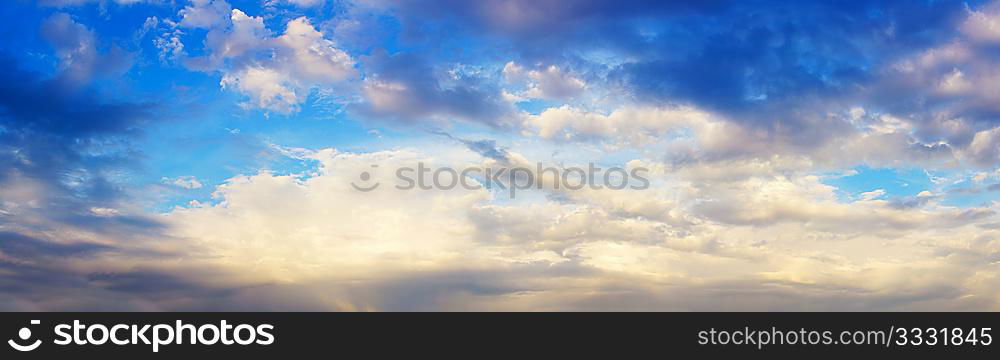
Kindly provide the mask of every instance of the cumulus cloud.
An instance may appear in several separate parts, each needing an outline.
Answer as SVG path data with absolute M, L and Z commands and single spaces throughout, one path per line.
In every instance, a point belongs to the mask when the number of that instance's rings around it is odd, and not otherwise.
M 336 48 L 334 42 L 325 38 L 305 17 L 300 17 L 289 22 L 283 35 L 277 38 L 277 43 L 284 45 L 277 48 L 279 55 L 287 58 L 289 70 L 296 78 L 320 84 L 325 84 L 335 82 L 353 75 L 353 59 L 345 52 Z
M 851 309 L 997 309 L 995 261 L 1000 251 L 994 232 L 981 226 L 997 222 L 994 206 L 959 210 L 929 200 L 917 206 L 901 206 L 874 193 L 852 201 L 839 200 L 835 188 L 810 175 L 753 174 L 726 182 L 707 182 L 694 173 L 669 171 L 654 160 L 634 159 L 627 166 L 649 166 L 653 187 L 644 190 L 534 189 L 549 196 L 525 196 L 510 204 L 486 190 L 398 190 L 395 169 L 423 162 L 433 167 L 494 166 L 498 160 L 478 151 L 458 151 L 467 141 L 445 146 L 450 156 L 405 149 L 360 154 L 335 150 L 281 149 L 281 153 L 312 165 L 301 174 L 284 174 L 262 171 L 229 179 L 215 189 L 212 202 L 196 202 L 161 215 L 157 220 L 165 224 L 163 241 L 134 240 L 125 248 L 115 239 L 55 246 L 24 239 L 17 247 L 0 247 L 1 253 L 12 258 L 40 258 L 40 254 L 74 259 L 71 266 L 36 270 L 65 284 L 10 297 L 4 308 L 28 308 L 29 300 L 41 296 L 33 309 L 97 309 L 102 299 L 116 299 L 131 308 L 164 310 L 218 308 L 352 310 L 570 310 Z M 532 163 L 533 159 L 505 149 L 507 166 Z M 61 290 L 81 295 L 78 302 L 60 303 L 51 300 Z M 381 184 L 374 192 L 360 192 L 350 185 L 361 181 Z M 28 283 L 8 276 L 9 287 Z M 727 300 L 739 296 L 739 305 Z M 171 261 L 150 261 L 150 256 Z
M 224 0 L 192 0 L 190 5 L 184 7 L 179 13 L 180 20 L 179 24 L 185 27 L 209 29 L 217 26 L 224 25 L 226 20 L 229 16 L 232 9 L 230 5 Z
M 496 202 L 486 190 L 404 191 L 394 189 L 392 169 L 419 161 L 435 162 L 418 151 L 399 151 L 355 154 L 331 150 L 299 151 L 296 156 L 316 161 L 318 171 L 304 178 L 263 172 L 230 180 L 216 190 L 217 202 L 178 209 L 165 216 L 176 236 L 200 251 L 183 261 L 214 269 L 220 278 L 239 283 L 269 283 L 312 294 L 322 293 L 329 308 L 350 310 L 517 309 L 708 309 L 732 305 L 712 296 L 717 289 L 742 290 L 740 309 L 773 309 L 783 306 L 799 309 L 844 309 L 933 308 L 942 304 L 995 308 L 998 301 L 990 284 L 998 280 L 988 264 L 1000 250 L 993 238 L 974 225 L 994 220 L 995 210 L 983 208 L 978 215 L 934 204 L 922 209 L 898 207 L 870 196 L 849 203 L 837 202 L 833 187 L 819 183 L 817 177 L 757 177 L 729 185 L 702 184 L 662 174 L 660 185 L 649 192 L 581 191 L 561 201 L 532 201 L 516 205 Z M 349 187 L 373 164 L 380 165 L 369 180 L 380 182 L 383 188 L 365 194 Z M 772 292 L 754 291 L 777 286 L 793 300 L 775 302 Z M 836 296 L 840 304 L 802 300 Z M 637 206 L 645 199 L 646 205 L 625 212 L 619 205 Z M 481 161 L 468 157 L 448 166 Z M 946 232 L 948 241 L 934 240 Z
M 1000 43 L 1000 6 L 996 3 L 991 3 L 976 10 L 968 9 L 968 17 L 961 25 L 960 30 L 973 41 L 989 43 Z
M 252 101 L 244 104 L 250 106 L 285 113 L 290 113 L 296 111 L 298 106 L 303 100 L 303 95 L 299 95 L 286 84 L 286 78 L 283 73 L 267 67 L 249 67 L 237 72 L 224 75 L 220 83 L 224 90 L 227 86 L 234 87 L 250 97 Z
M 181 60 L 188 68 L 205 71 L 222 73 L 220 87 L 234 89 L 250 98 L 243 106 L 288 114 L 298 111 L 313 89 L 333 86 L 356 75 L 354 58 L 336 46 L 335 42 L 327 38 L 305 17 L 300 17 L 287 22 L 283 34 L 276 36 L 265 26 L 263 17 L 249 15 L 239 9 L 234 9 L 224 0 L 198 0 L 179 11 L 179 21 L 169 23 L 170 27 L 156 42 L 162 53 Z M 180 39 L 183 33 L 178 31 L 186 28 L 208 30 L 204 40 L 205 54 L 198 56 L 187 56 L 184 45 Z
M 987 166 L 996 164 L 1000 159 L 1000 128 L 980 131 L 975 134 L 972 141 L 969 146 L 968 150 L 972 159 L 979 163 Z

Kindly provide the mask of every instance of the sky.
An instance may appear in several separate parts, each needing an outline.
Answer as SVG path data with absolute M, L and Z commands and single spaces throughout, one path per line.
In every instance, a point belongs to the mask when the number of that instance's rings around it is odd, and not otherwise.
M 0 211 L 0 310 L 31 311 L 90 310 L 545 311 L 1000 310 L 1000 1 L 871 1 L 339 0 L 13 0 L 0 3 Z M 510 194 L 508 182 L 470 188 L 400 189 L 398 170 L 423 164 L 435 169 L 524 169 L 539 185 Z M 542 173 L 592 166 L 642 172 L 641 186 L 571 188 Z M 482 185 L 491 179 L 479 173 L 461 178 Z

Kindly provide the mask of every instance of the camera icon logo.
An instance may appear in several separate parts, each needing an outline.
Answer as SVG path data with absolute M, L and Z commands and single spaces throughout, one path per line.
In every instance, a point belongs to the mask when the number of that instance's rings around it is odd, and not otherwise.
M 8 340 L 9 345 L 16 350 L 24 352 L 30 351 L 34 350 L 40 346 L 42 342 L 41 340 L 37 340 L 29 345 L 22 345 L 17 342 L 13 339 Z M 27 327 L 22 327 L 18 332 L 18 337 L 23 341 L 28 341 L 32 336 L 31 330 Z M 36 325 L 40 324 L 40 320 L 31 320 L 30 323 L 32 325 Z

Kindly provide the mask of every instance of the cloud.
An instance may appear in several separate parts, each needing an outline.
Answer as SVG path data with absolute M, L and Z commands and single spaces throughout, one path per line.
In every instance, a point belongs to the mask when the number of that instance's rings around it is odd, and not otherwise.
M 487 139 L 479 140 L 471 140 L 454 137 L 454 136 L 446 132 L 440 131 L 434 131 L 433 133 L 439 134 L 463 144 L 470 150 L 486 158 L 492 159 L 503 164 L 509 164 L 511 161 L 510 155 L 506 149 L 498 145 L 496 141 Z
M 366 102 L 355 107 L 358 112 L 377 118 L 387 119 L 403 123 L 413 123 L 419 121 L 446 122 L 456 120 L 478 123 L 498 128 L 511 128 L 513 109 L 503 98 L 500 88 L 480 76 L 459 71 L 445 71 L 430 64 L 421 56 L 403 53 L 389 55 L 384 52 L 378 52 L 363 61 L 367 74 L 362 89 Z
M 989 133 L 998 126 L 995 120 L 1000 111 L 996 105 L 998 97 L 996 62 L 990 30 L 991 22 L 995 16 L 998 2 L 980 5 L 976 10 L 967 8 L 950 24 L 954 31 L 935 43 L 887 62 L 863 93 L 866 106 L 892 116 L 895 122 L 910 132 L 916 141 L 927 146 L 947 146 L 968 160 L 971 165 L 988 168 L 996 165 L 996 157 L 990 158 Z
M 21 65 L 4 55 L 0 59 L 5 69 L 0 85 L 0 166 L 0 224 L 8 231 L 21 232 L 31 238 L 49 239 L 49 236 L 31 236 L 32 233 L 49 233 L 65 227 L 104 232 L 141 229 L 153 231 L 159 226 L 156 222 L 134 212 L 121 185 L 119 175 L 137 167 L 139 154 L 132 146 L 134 139 L 142 135 L 142 127 L 155 119 L 156 103 L 135 103 L 123 101 L 107 101 L 96 96 L 92 88 L 78 72 L 101 65 L 103 57 L 93 49 L 97 39 L 86 28 L 60 13 L 46 20 L 42 30 L 56 46 L 56 51 L 64 63 L 59 72 L 51 76 L 22 70 Z
M 1000 162 L 1000 127 L 981 131 L 976 133 L 968 148 L 971 158 L 975 161 L 986 166 L 990 166 Z
M 155 246 L 146 248 L 144 239 L 158 236 L 163 225 L 135 206 L 123 186 L 120 176 L 137 168 L 139 154 L 132 146 L 136 138 L 142 135 L 142 127 L 155 119 L 156 104 L 107 101 L 97 97 L 88 83 L 66 83 L 66 72 L 78 71 L 77 52 L 67 56 L 75 62 L 62 68 L 60 73 L 50 77 L 22 70 L 18 63 L 5 56 L 0 57 L 0 63 L 6 70 L 0 77 L 0 180 L 0 258 L 0 286 L 6 294 L 23 293 L 17 296 L 4 295 L 8 309 L 60 308 L 64 306 L 100 305 L 90 301 L 93 287 L 81 278 L 81 264 L 109 256 L 131 256 L 155 253 Z M 82 29 L 77 23 L 65 22 L 66 18 L 58 15 L 50 20 L 58 23 L 57 29 Z M 85 33 L 84 39 L 92 39 L 91 34 Z M 87 40 L 80 48 L 86 50 Z
M 293 5 L 299 7 L 303 8 L 307 8 L 319 6 L 324 4 L 325 0 L 276 0 L 278 1 Z
M 39 0 L 38 2 L 40 6 L 59 7 L 68 7 L 77 6 L 93 2 L 103 1 L 105 0 Z M 112 0 L 115 4 L 122 5 L 129 5 L 141 3 L 146 2 L 155 2 L 160 0 Z
M 284 34 L 275 37 L 265 25 L 262 17 L 249 15 L 221 0 L 197 1 L 181 10 L 178 15 L 180 19 L 157 40 L 157 46 L 161 49 L 162 57 L 177 59 L 191 69 L 221 73 L 220 87 L 236 90 L 250 98 L 243 106 L 287 114 L 299 111 L 313 89 L 323 87 L 330 88 L 357 75 L 354 59 L 324 35 L 304 16 L 286 22 Z M 208 30 L 204 40 L 205 54 L 191 57 L 184 51 L 185 47 L 180 38 L 184 33 L 177 30 L 187 28 Z
M 560 107 L 547 109 L 539 114 L 524 116 L 524 126 L 533 133 L 543 138 L 560 141 L 609 141 L 620 144 L 629 144 L 633 146 L 641 146 L 658 141 L 671 132 L 689 128 L 707 126 L 711 123 L 720 121 L 711 114 L 688 107 L 667 108 L 633 107 L 625 107 L 606 114 L 587 111 L 565 105 Z M 701 136 L 711 136 L 707 131 L 697 132 Z
M 261 277 L 251 276 L 248 280 L 285 281 L 302 281 L 308 279 L 322 279 L 332 271 L 341 273 L 344 278 L 365 275 L 375 277 L 398 266 L 409 267 L 423 262 L 430 270 L 458 255 L 454 252 L 472 245 L 463 242 L 464 225 L 456 217 L 469 205 L 486 197 L 485 193 L 444 192 L 428 196 L 437 204 L 421 212 L 394 210 L 375 204 L 388 201 L 404 207 L 419 206 L 425 199 L 421 197 L 398 197 L 398 191 L 373 192 L 371 198 L 349 186 L 362 169 L 371 171 L 371 161 L 379 161 L 384 169 L 391 169 L 402 165 L 413 156 L 405 153 L 380 153 L 367 156 L 325 150 L 304 156 L 320 162 L 320 175 L 300 181 L 294 177 L 265 173 L 231 179 L 216 190 L 216 196 L 221 200 L 218 204 L 179 209 L 165 218 L 176 230 L 175 235 L 208 247 L 209 254 L 229 254 L 218 263 L 228 267 L 244 261 L 255 263 Z M 282 234 L 287 231 L 296 232 L 281 246 L 267 240 L 270 234 Z M 328 200 L 360 204 L 355 210 L 329 206 Z M 207 234 L 210 218 L 225 222 L 213 235 Z M 376 171 L 371 181 L 388 181 L 393 173 Z M 257 227 L 247 228 L 244 221 L 256 217 L 261 221 Z M 451 235 L 444 236 L 438 231 L 445 228 L 454 229 Z M 329 219 L 322 223 L 315 222 L 314 214 Z M 394 226 L 372 226 L 385 221 L 393 222 Z M 273 211 L 260 208 L 265 203 L 271 203 Z M 311 214 L 304 217 L 290 215 L 294 213 Z
M 528 70 L 513 62 L 508 62 L 504 67 L 502 72 L 507 82 L 525 87 L 524 97 L 532 98 L 561 99 L 571 98 L 579 95 L 586 89 L 586 82 L 563 72 L 558 66 L 551 65 L 540 70 Z
M 229 17 L 232 10 L 231 6 L 224 0 L 192 0 L 191 5 L 183 7 L 178 14 L 180 18 L 179 25 L 184 27 L 208 29 L 226 25 L 226 19 Z
M 886 195 L 886 191 L 883 189 L 877 189 L 872 191 L 866 192 L 860 194 L 861 199 L 867 201 L 876 199 L 882 197 Z
M 164 177 L 161 180 L 162 183 L 171 185 L 186 189 L 198 189 L 203 187 L 203 185 L 196 177 L 192 176 L 181 176 L 172 179 Z
M 285 75 L 273 69 L 265 67 L 248 67 L 236 72 L 224 75 L 220 82 L 221 88 L 234 87 L 251 98 L 251 102 L 243 103 L 246 105 L 283 113 L 291 113 L 298 110 L 298 104 L 303 103 L 302 95 L 297 94 L 287 83 Z
M 725 115 L 690 106 L 658 106 L 626 105 L 607 112 L 587 110 L 568 105 L 547 108 L 538 114 L 520 114 L 522 133 L 561 143 L 595 144 L 610 150 L 627 148 L 640 150 L 653 148 L 663 153 L 663 159 L 675 171 L 695 171 L 716 180 L 745 172 L 829 169 L 851 167 L 859 165 L 890 166 L 904 163 L 948 167 L 966 156 L 944 143 L 923 143 L 912 133 L 908 123 L 887 115 L 863 114 L 863 109 L 820 117 L 809 120 L 814 124 L 803 129 L 763 129 L 752 124 L 743 124 Z M 827 138 L 814 131 L 832 128 L 842 132 L 839 136 Z
M 52 45 L 59 60 L 63 76 L 66 81 L 75 84 L 85 83 L 95 77 L 120 75 L 131 67 L 134 55 L 129 53 L 117 46 L 113 46 L 104 54 L 98 48 L 97 39 L 94 33 L 85 26 L 75 21 L 67 13 L 56 13 L 45 20 L 42 25 L 41 32 L 44 38 Z
M 580 310 L 841 309 L 996 309 L 995 286 L 999 280 L 990 268 L 1000 252 L 994 231 L 979 225 L 998 222 L 993 207 L 959 210 L 928 201 L 920 207 L 900 207 L 872 196 L 846 203 L 837 199 L 836 189 L 809 175 L 757 175 L 728 182 L 705 182 L 687 173 L 652 171 L 651 190 L 530 190 L 562 196 L 525 198 L 514 204 L 498 200 L 487 190 L 397 190 L 393 170 L 420 162 L 433 166 L 487 166 L 496 159 L 474 152 L 457 151 L 468 143 L 454 143 L 445 157 L 412 149 L 356 153 L 333 150 L 284 149 L 283 153 L 313 165 L 302 173 L 286 175 L 265 171 L 232 178 L 216 188 L 213 201 L 174 209 L 158 218 L 165 226 L 161 241 L 108 239 L 98 247 L 25 244 L 0 251 L 29 258 L 48 256 L 76 257 L 70 268 L 22 268 L 1 278 L 0 286 L 21 291 L 8 293 L 5 308 L 62 309 L 101 309 L 102 299 L 116 299 L 130 308 L 166 310 L 222 308 L 349 310 Z M 360 192 L 349 186 L 365 170 L 382 186 L 373 192 Z M 48 279 L 48 287 L 29 287 L 31 275 Z M 526 156 L 507 150 L 510 162 L 531 162 Z M 54 302 L 57 294 L 78 294 L 75 302 Z
M 287 57 L 291 71 L 297 78 L 321 84 L 335 82 L 353 75 L 353 59 L 345 52 L 334 47 L 334 42 L 324 38 L 322 33 L 315 29 L 305 17 L 299 17 L 289 22 L 286 26 L 286 32 L 276 40 L 282 46 L 278 48 L 278 52 L 286 52 L 283 56 Z
M 899 208 L 885 200 L 865 199 L 847 203 L 837 201 L 832 187 L 819 183 L 817 177 L 758 177 L 731 184 L 684 183 L 682 179 L 655 178 L 667 182 L 647 192 L 573 191 L 562 202 L 544 201 L 518 205 L 497 203 L 484 191 L 401 191 L 393 189 L 393 169 L 417 161 L 434 161 L 417 152 L 400 151 L 354 154 L 327 149 L 298 155 L 318 162 L 318 172 L 304 179 L 265 172 L 232 179 L 217 189 L 218 202 L 176 210 L 167 216 L 178 238 L 187 239 L 206 251 L 204 260 L 242 282 L 277 282 L 306 292 L 325 292 L 332 308 L 393 310 L 474 309 L 709 309 L 727 305 L 709 295 L 727 291 L 741 293 L 742 309 L 773 309 L 776 305 L 773 291 L 754 291 L 778 284 L 793 300 L 781 305 L 808 308 L 802 300 L 833 296 L 866 308 L 933 308 L 942 304 L 994 308 L 998 305 L 985 283 L 998 279 L 968 266 L 996 257 L 997 245 L 994 240 L 981 240 L 982 230 L 974 225 L 995 218 L 995 212 L 983 208 L 975 217 L 949 207 Z M 623 211 L 614 204 L 639 204 L 626 199 L 634 195 L 665 206 L 674 216 L 651 216 L 650 212 Z M 371 180 L 383 183 L 384 189 L 362 194 L 348 185 L 373 163 L 380 165 Z M 984 245 L 960 258 L 935 255 L 953 253 L 978 240 Z M 835 302 L 820 302 L 812 309 L 844 309 Z M 949 233 L 949 242 L 927 242 L 938 234 Z M 956 283 L 950 280 L 961 274 L 978 280 Z M 240 270 L 249 262 L 256 265 L 252 276 Z M 671 291 L 654 290 L 669 282 Z M 688 217 L 691 221 L 675 222 L 675 216 Z M 913 273 L 924 274 L 912 282 Z
M 350 118 L 386 121 L 378 150 L 275 148 L 262 151 L 297 165 L 291 169 L 264 162 L 211 188 L 212 197 L 151 214 L 128 182 L 143 156 L 136 141 L 157 118 L 158 104 L 106 100 L 90 82 L 128 70 L 113 48 L 67 14 L 55 13 L 41 27 L 60 64 L 54 76 L 26 72 L 7 59 L 0 62 L 0 119 L 0 309 L 26 310 L 162 310 L 971 310 L 999 310 L 1000 204 L 989 201 L 1000 146 L 996 116 L 995 5 L 964 7 L 959 3 L 777 2 L 442 1 L 370 1 L 351 3 L 329 23 L 299 15 L 316 9 L 235 9 L 225 1 L 200 0 L 180 5 L 176 17 L 146 21 L 162 60 L 216 76 L 222 88 L 246 96 L 244 107 L 293 115 L 317 92 L 345 92 Z M 549 178 L 533 173 L 543 186 L 509 198 L 491 189 L 398 190 L 395 170 L 420 164 L 454 169 L 546 165 L 559 169 L 586 163 L 649 170 L 649 189 L 557 189 Z M 951 172 L 924 185 L 911 183 L 905 194 L 885 181 L 838 187 L 833 179 L 858 165 Z M 153 187 L 206 188 L 203 176 L 152 177 Z M 407 136 L 412 123 L 438 129 L 430 140 Z M 951 194 L 981 194 L 976 205 L 953 205 Z M 371 193 L 354 190 L 358 181 L 381 185 Z M 874 176 L 859 168 L 853 182 Z M 292 5 L 326 6 L 315 0 Z M 241 125 L 247 135 L 261 130 Z
M 965 21 L 961 24 L 960 31 L 974 41 L 988 43 L 1000 43 L 1000 4 L 996 3 L 992 3 L 984 6 L 977 10 L 968 9 L 968 16 Z
M 676 15 L 701 14 L 710 14 L 727 7 L 730 1 L 667 2 L 657 1 L 636 1 L 625 3 L 596 0 L 587 0 L 570 2 L 551 0 L 536 1 L 518 0 L 511 1 L 493 0 L 471 2 L 456 0 L 439 1 L 432 4 L 409 0 L 379 0 L 362 2 L 358 4 L 376 9 L 387 9 L 399 19 L 404 26 L 416 28 L 421 24 L 438 21 L 457 23 L 462 31 L 477 38 L 503 37 L 518 45 L 514 50 L 532 59 L 558 57 L 566 49 L 585 50 L 595 47 L 622 49 L 634 46 L 641 46 L 641 35 L 628 31 L 628 26 L 632 20 L 645 17 L 668 17 Z
M 940 46 L 963 34 L 962 25 L 971 14 L 992 14 L 990 5 L 973 11 L 958 3 L 936 2 L 914 6 L 875 2 L 846 3 L 829 1 L 790 4 L 769 1 L 750 3 L 723 1 L 668 3 L 640 2 L 625 4 L 597 0 L 568 3 L 511 1 L 447 2 L 429 6 L 409 1 L 370 1 L 358 6 L 398 18 L 406 34 L 414 33 L 412 41 L 427 47 L 448 47 L 435 39 L 445 36 L 422 24 L 443 24 L 451 38 L 486 42 L 490 48 L 503 49 L 517 58 L 503 65 L 503 81 L 515 88 L 500 95 L 513 103 L 532 98 L 555 100 L 554 108 L 565 105 L 606 113 L 631 104 L 650 107 L 687 107 L 709 112 L 748 131 L 784 145 L 770 149 L 815 152 L 849 142 L 871 149 L 880 138 L 889 138 L 895 150 L 908 141 L 910 149 L 896 151 L 917 158 L 938 160 L 967 145 L 973 133 L 961 129 L 942 137 L 939 121 L 980 124 L 990 118 L 993 77 L 986 56 L 977 56 L 979 65 L 940 66 L 948 73 L 926 76 L 899 73 L 897 65 L 914 54 Z M 370 81 L 365 92 L 371 103 L 399 113 L 427 113 L 407 90 L 414 87 L 399 81 Z M 892 116 L 911 129 L 861 138 L 845 109 L 865 108 L 871 117 Z M 571 102 L 584 91 L 594 96 L 587 105 Z M 481 53 L 483 61 L 490 61 L 490 54 Z M 940 106 L 949 102 L 956 104 L 950 109 Z
M 104 245 L 89 243 L 81 243 L 63 244 L 35 239 L 18 233 L 0 232 L 0 252 L 5 256 L 24 259 L 41 260 L 50 257 L 61 257 L 85 255 L 111 249 Z

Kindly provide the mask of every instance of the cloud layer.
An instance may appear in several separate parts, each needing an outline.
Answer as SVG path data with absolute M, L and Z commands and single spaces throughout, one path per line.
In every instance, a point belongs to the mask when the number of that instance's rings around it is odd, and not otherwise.
M 19 20 L 0 27 L 27 33 L 0 62 L 0 165 L 0 310 L 1000 310 L 1000 107 L 1000 3 L 829 1 L 794 3 L 771 1 L 407 1 L 266 1 L 259 5 L 215 0 L 169 1 L 49 1 L 29 7 L 9 5 Z M 396 170 L 419 164 L 449 169 L 523 167 L 543 185 L 511 197 L 498 189 L 398 190 Z M 593 166 L 648 170 L 649 189 L 567 189 L 536 170 L 537 163 L 555 169 Z M 379 186 L 373 191 L 357 191 L 357 182 Z

